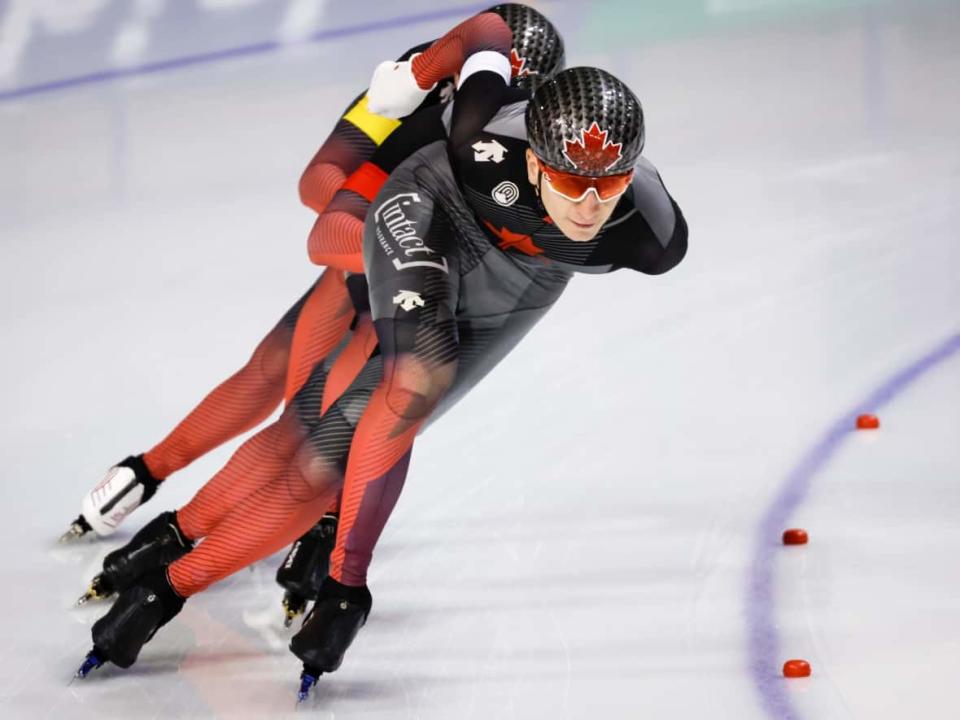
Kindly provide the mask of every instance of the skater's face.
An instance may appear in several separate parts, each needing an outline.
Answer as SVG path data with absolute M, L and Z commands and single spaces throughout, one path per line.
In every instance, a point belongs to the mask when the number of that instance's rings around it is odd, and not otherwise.
M 560 184 L 559 174 L 551 183 L 551 170 L 543 166 L 529 148 L 526 153 L 529 183 L 540 189 L 541 200 L 555 226 L 569 239 L 576 242 L 585 242 L 593 239 L 611 216 L 619 199 L 629 185 L 632 173 L 612 178 L 580 178 L 585 186 L 572 189 Z M 600 181 L 601 187 L 590 187 L 591 180 Z

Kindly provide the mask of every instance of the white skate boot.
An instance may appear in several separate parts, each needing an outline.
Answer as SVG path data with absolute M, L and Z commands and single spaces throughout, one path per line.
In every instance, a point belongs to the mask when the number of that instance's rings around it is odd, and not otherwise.
M 81 513 L 59 540 L 63 542 L 76 540 L 92 530 L 99 538 L 111 535 L 130 513 L 153 496 L 161 480 L 153 477 L 143 460 L 143 455 L 128 457 L 110 469 L 105 476 L 82 500 Z

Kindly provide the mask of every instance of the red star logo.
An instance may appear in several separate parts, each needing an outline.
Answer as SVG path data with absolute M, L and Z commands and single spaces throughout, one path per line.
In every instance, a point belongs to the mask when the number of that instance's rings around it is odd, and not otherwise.
M 522 77 L 532 74 L 538 74 L 534 71 L 529 70 L 526 66 L 527 62 L 526 58 L 521 57 L 515 48 L 511 48 L 510 54 L 511 74 L 511 78 Z
M 564 140 L 565 147 L 564 155 L 571 164 L 578 170 L 586 174 L 598 174 L 607 170 L 617 163 L 622 157 L 622 143 L 614 143 L 608 140 L 608 131 L 601 129 L 595 120 L 588 129 L 581 129 L 580 138 L 574 141 Z
M 499 247 L 504 250 L 513 248 L 528 255 L 534 256 L 542 254 L 543 250 L 535 245 L 531 236 L 513 232 L 505 227 L 498 229 L 488 221 L 484 220 L 484 224 L 500 239 Z

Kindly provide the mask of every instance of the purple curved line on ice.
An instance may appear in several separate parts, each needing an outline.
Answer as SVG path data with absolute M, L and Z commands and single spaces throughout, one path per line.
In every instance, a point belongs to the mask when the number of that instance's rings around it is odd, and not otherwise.
M 789 523 L 790 517 L 806 498 L 815 475 L 829 461 L 845 439 L 854 429 L 857 416 L 867 412 L 875 413 L 928 371 L 960 350 L 960 333 L 957 333 L 923 357 L 895 374 L 855 407 L 836 420 L 819 440 L 790 472 L 780 492 L 768 508 L 758 527 L 750 573 L 746 606 L 746 620 L 749 636 L 749 660 L 753 684 L 768 715 L 779 720 L 799 720 L 799 715 L 790 700 L 780 668 L 785 658 L 781 657 L 779 639 L 774 621 L 773 594 L 774 562 L 781 549 L 780 536 Z

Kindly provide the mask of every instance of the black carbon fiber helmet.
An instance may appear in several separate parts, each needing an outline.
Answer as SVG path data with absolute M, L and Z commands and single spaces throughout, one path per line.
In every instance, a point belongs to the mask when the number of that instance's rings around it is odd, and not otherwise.
M 504 20 L 511 30 L 513 38 L 511 53 L 512 83 L 521 87 L 533 88 L 563 69 L 565 61 L 565 52 L 562 38 L 550 21 L 538 11 L 526 5 L 514 3 L 494 5 L 484 12 L 496 13 Z
M 529 143 L 535 155 L 547 165 L 568 173 L 591 176 L 614 175 L 630 171 L 643 150 L 645 138 L 643 110 L 640 101 L 626 85 L 605 70 L 589 67 L 575 67 L 563 71 L 536 89 L 528 105 L 525 118 Z

